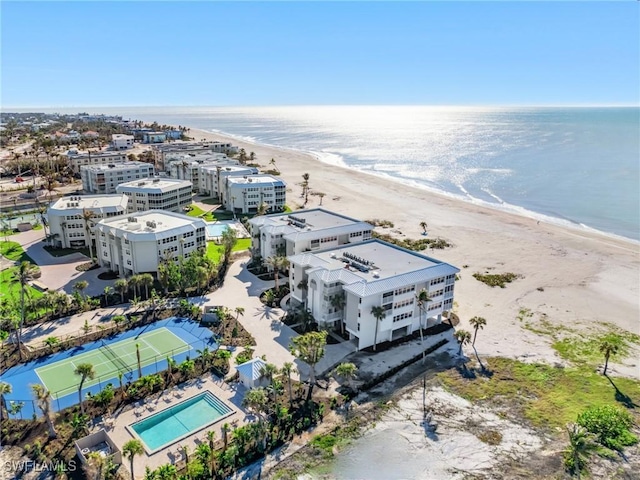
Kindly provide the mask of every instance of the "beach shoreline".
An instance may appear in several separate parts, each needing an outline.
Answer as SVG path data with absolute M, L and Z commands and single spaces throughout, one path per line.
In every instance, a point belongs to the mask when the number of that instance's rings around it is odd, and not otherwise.
M 296 210 L 305 204 L 301 194 L 302 174 L 309 173 L 310 191 L 325 193 L 324 198 L 310 194 L 306 208 L 322 207 L 362 220 L 377 218 L 392 221 L 395 227 L 379 231 L 401 238 L 423 238 L 420 222 L 426 221 L 428 238 L 442 237 L 454 246 L 443 250 L 430 250 L 423 253 L 461 268 L 460 279 L 457 283 L 454 311 L 461 317 L 461 328 L 470 330 L 468 319 L 476 315 L 487 319 L 487 325 L 479 335 L 476 345 L 479 355 L 496 355 L 530 361 L 561 362 L 551 345 L 551 339 L 526 328 L 544 321 L 556 326 L 564 325 L 579 331 L 588 331 L 605 324 L 636 334 L 640 333 L 640 246 L 632 240 L 579 228 L 569 228 L 482 205 L 478 205 L 445 195 L 345 167 L 326 163 L 308 153 L 246 141 L 237 137 L 191 128 L 189 135 L 196 140 L 227 141 L 256 154 L 256 161 L 264 169 L 274 168 L 270 163 L 272 157 L 281 177 L 287 184 L 287 204 Z M 507 273 L 516 273 L 520 277 L 505 288 L 491 288 L 473 278 L 472 273 Z M 632 356 L 613 367 L 615 373 L 640 378 L 640 371 Z

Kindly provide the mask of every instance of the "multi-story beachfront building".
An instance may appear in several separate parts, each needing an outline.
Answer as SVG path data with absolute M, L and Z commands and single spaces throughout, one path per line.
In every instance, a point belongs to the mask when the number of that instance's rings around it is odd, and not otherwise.
M 209 154 L 220 153 L 224 154 L 228 152 L 236 152 L 238 148 L 227 142 L 183 142 L 179 141 L 174 143 L 154 145 L 152 149 L 154 156 L 156 167 L 160 170 L 168 170 L 168 165 L 167 158 L 171 156 L 194 154 Z
M 370 240 L 372 236 L 373 226 L 365 222 L 319 208 L 288 213 L 254 217 L 249 220 L 252 238 L 252 251 L 254 256 L 259 255 L 264 258 L 276 255 L 293 255 L 306 251 L 315 251 Z
M 143 143 L 148 144 L 163 143 L 167 140 L 167 136 L 165 132 L 152 131 L 148 132 L 142 133 Z
M 322 251 L 301 253 L 290 257 L 289 280 L 292 300 L 305 306 L 321 326 L 338 326 L 342 321 L 346 331 L 359 350 L 382 342 L 395 340 L 411 334 L 421 328 L 428 328 L 441 322 L 443 313 L 452 310 L 455 278 L 460 269 L 440 261 L 378 240 L 370 240 L 365 242 Z M 423 288 L 428 294 L 429 300 L 419 305 L 417 296 Z M 381 307 L 382 316 L 375 318 L 373 307 Z
M 168 173 L 171 177 L 190 181 L 192 183 L 194 192 L 198 192 L 201 184 L 200 176 L 201 172 L 201 167 L 206 166 L 234 166 L 240 164 L 236 160 L 232 160 L 223 154 L 209 154 L 205 155 L 183 155 L 168 157 L 166 165 Z
M 185 208 L 192 203 L 192 186 L 189 181 L 169 178 L 149 178 L 123 183 L 116 187 L 116 192 L 124 194 L 129 198 L 128 213 L 150 210 L 160 210 L 176 212 L 183 212 Z
M 286 183 L 281 179 L 268 175 L 259 175 L 248 175 L 235 177 L 231 176 L 226 178 L 220 199 L 223 207 L 236 213 L 256 213 L 261 204 L 266 204 L 268 212 L 276 212 L 284 210 L 286 203 Z
M 95 165 L 103 165 L 127 162 L 127 153 L 109 151 L 99 152 L 90 152 L 79 154 L 71 150 L 67 155 L 68 163 L 74 173 L 79 173 L 82 166 Z
M 111 147 L 115 150 L 126 150 L 134 146 L 134 136 L 130 135 L 122 134 L 112 134 Z
M 127 210 L 128 198 L 124 195 L 84 195 L 78 196 L 62 197 L 48 207 L 47 212 L 47 219 L 50 233 L 51 245 L 62 248 L 79 248 L 87 246 L 90 238 L 94 239 L 93 228 L 101 219 L 113 217 L 125 214 Z M 92 218 L 86 222 L 83 216 L 85 212 L 91 212 Z M 87 226 L 89 230 L 89 235 L 87 235 Z
M 115 218 L 103 220 L 96 225 L 97 256 L 101 265 L 126 276 L 145 272 L 156 273 L 160 262 L 164 259 L 186 258 L 199 248 L 206 248 L 205 221 L 176 213 L 157 210 L 151 210 L 146 212 L 139 212 Z
M 80 171 L 83 186 L 83 190 L 88 193 L 106 194 L 115 193 L 117 185 L 126 182 L 147 178 L 154 175 L 154 169 L 153 165 L 147 163 L 134 161 L 136 162 L 131 162 L 101 165 L 95 165 L 81 166 Z
M 213 197 L 220 198 L 227 177 L 235 176 L 254 175 L 259 173 L 257 168 L 238 165 L 225 162 L 217 162 L 213 163 L 204 163 L 198 166 L 199 194 Z

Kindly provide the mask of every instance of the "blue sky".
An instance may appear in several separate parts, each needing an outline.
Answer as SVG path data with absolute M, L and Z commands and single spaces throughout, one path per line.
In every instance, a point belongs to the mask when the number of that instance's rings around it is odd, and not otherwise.
M 405 2 L 278 2 L 1 2 L 1 105 L 7 107 L 93 106 L 366 104 L 508 105 L 639 104 L 640 2 Z

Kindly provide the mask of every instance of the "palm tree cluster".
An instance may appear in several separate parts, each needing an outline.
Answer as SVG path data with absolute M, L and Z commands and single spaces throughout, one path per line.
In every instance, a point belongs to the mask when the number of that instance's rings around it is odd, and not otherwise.
M 176 263 L 170 253 L 163 258 L 158 267 L 158 280 L 166 295 L 170 291 L 178 291 L 183 295 L 188 291 L 203 292 L 218 275 L 218 267 L 206 255 L 204 251 L 195 251 L 190 254 L 188 258 L 180 257 Z

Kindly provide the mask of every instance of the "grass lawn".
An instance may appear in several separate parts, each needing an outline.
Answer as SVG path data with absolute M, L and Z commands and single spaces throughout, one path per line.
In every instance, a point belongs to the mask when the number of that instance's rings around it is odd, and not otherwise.
M 223 245 L 219 245 L 214 242 L 207 242 L 207 257 L 211 259 L 215 264 L 219 263 L 223 253 L 224 249 Z M 247 250 L 251 247 L 251 238 L 244 238 L 238 239 L 232 250 L 232 252 Z
M 28 261 L 34 263 L 32 259 L 25 253 L 22 247 L 18 242 L 8 241 L 2 241 L 0 244 L 0 254 L 10 260 L 22 262 L 23 261 Z
M 477 402 L 487 400 L 502 407 L 515 408 L 525 416 L 535 427 L 562 428 L 568 423 L 576 421 L 577 415 L 589 407 L 611 404 L 624 408 L 631 399 L 640 400 L 640 382 L 632 379 L 616 377 L 609 379 L 590 368 L 556 368 L 549 365 L 524 363 L 506 358 L 495 357 L 484 360 L 493 375 L 485 376 L 478 373 L 477 378 L 466 378 L 455 368 L 437 375 L 447 389 L 471 401 Z M 630 409 L 628 411 L 638 419 L 639 414 Z
M 11 267 L 0 272 L 0 294 L 4 300 L 11 298 L 19 302 L 20 294 L 20 285 L 15 276 L 19 267 Z M 33 299 L 36 298 L 42 297 L 43 293 L 29 285 L 26 290 L 27 296 Z
M 210 212 L 205 212 L 203 209 L 193 204 L 191 206 L 191 211 L 187 212 L 187 216 L 201 218 L 206 221 L 215 221 L 216 217 Z

